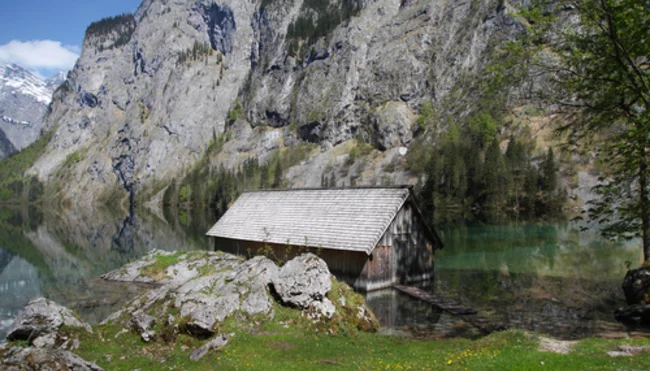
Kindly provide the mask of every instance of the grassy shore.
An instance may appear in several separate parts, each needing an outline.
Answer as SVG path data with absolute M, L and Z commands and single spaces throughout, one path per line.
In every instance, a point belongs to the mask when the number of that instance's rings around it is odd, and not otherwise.
M 540 350 L 540 336 L 519 330 L 496 333 L 480 339 L 412 340 L 361 332 L 344 335 L 334 335 L 294 326 L 291 318 L 282 318 L 283 313 L 278 313 L 280 319 L 238 332 L 233 324 L 224 326 L 223 332 L 235 331 L 235 335 L 230 337 L 228 345 L 220 350 L 211 352 L 198 362 L 189 361 L 189 352 L 206 342 L 181 334 L 174 341 L 167 343 L 161 339 L 149 344 L 143 343 L 135 332 L 123 332 L 119 326 L 94 326 L 94 334 L 79 334 L 82 346 L 75 352 L 88 361 L 94 361 L 107 370 L 204 370 L 218 369 L 297 370 L 316 369 L 375 370 L 650 370 L 650 350 L 632 356 L 610 357 L 607 353 L 623 345 L 650 346 L 650 338 L 612 340 L 588 338 L 572 344 L 568 355 Z

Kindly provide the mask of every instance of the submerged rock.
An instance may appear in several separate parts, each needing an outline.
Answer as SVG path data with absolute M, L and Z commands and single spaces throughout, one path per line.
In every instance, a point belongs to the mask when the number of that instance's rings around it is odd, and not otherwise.
M 331 289 L 331 275 L 326 262 L 313 254 L 309 253 L 297 257 L 286 263 L 281 269 L 277 278 L 273 280 L 273 285 L 275 290 L 280 297 L 283 303 L 303 309 L 309 308 L 312 303 L 316 301 L 322 301 Z
M 624 279 L 622 286 L 628 305 L 643 304 L 650 304 L 650 268 L 638 268 L 640 269 L 629 270 Z
M 62 326 L 81 328 L 92 333 L 91 327 L 87 324 L 79 320 L 70 310 L 44 298 L 38 298 L 30 301 L 27 305 L 17 316 L 6 337 L 9 341 L 26 340 L 31 344 L 42 347 L 54 345 L 55 336 Z
M 59 349 L 33 348 L 34 347 L 27 348 L 14 347 L 4 350 L 0 348 L 0 369 L 5 371 L 32 370 L 49 370 L 102 371 L 103 369 L 95 364 L 86 361 L 74 354 L 68 351 Z

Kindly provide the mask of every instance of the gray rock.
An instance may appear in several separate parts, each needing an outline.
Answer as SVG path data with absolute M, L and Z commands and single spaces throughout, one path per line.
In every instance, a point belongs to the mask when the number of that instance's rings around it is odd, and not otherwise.
M 123 309 L 107 318 L 103 323 L 107 323 L 118 319 L 125 314 L 131 318 L 130 322 L 138 328 L 143 340 L 150 335 L 151 323 L 155 317 L 144 314 L 149 312 L 152 307 L 165 308 L 172 306 L 179 309 L 179 317 L 187 319 L 184 327 L 191 335 L 202 338 L 213 337 L 218 322 L 235 313 L 240 312 L 249 316 L 260 314 L 273 318 L 273 299 L 269 294 L 267 286 L 279 275 L 279 269 L 270 259 L 263 257 L 256 257 L 247 261 L 233 255 L 215 252 L 206 252 L 197 254 L 190 253 L 178 257 L 178 262 L 167 268 L 167 278 L 155 281 L 163 285 L 136 298 Z M 148 265 L 142 261 L 152 261 L 156 255 L 151 255 L 129 265 L 124 269 L 114 271 L 104 277 L 108 279 L 122 281 L 129 279 L 141 282 L 143 278 L 140 270 Z M 176 320 L 163 310 L 155 321 L 167 321 L 169 326 Z M 199 269 L 204 274 L 199 276 Z
M 155 339 L 156 335 L 155 331 L 145 331 L 140 334 L 142 340 L 147 343 Z
M 101 278 L 108 281 L 123 282 L 130 282 L 153 283 L 157 281 L 150 277 L 144 276 L 142 273 L 142 269 L 155 263 L 155 256 L 165 256 L 174 254 L 175 253 L 161 250 L 154 249 L 146 256 L 121 268 L 107 273 L 101 276 Z
M 413 137 L 411 126 L 414 119 L 414 115 L 406 104 L 402 102 L 390 102 L 377 111 L 376 116 L 376 131 L 378 135 L 377 141 L 380 149 L 384 150 L 400 146 L 404 146 L 409 144 Z
M 6 136 L 6 135 L 2 129 L 1 127 L 0 130 L 0 159 L 6 158 L 16 152 L 16 149 Z
M 232 271 L 216 273 L 189 281 L 176 290 L 175 307 L 180 308 L 181 316 L 191 316 L 192 320 L 187 323 L 188 330 L 195 336 L 204 337 L 213 336 L 215 323 L 223 321 L 229 315 L 239 310 L 249 315 L 262 314 L 272 316 L 272 299 L 267 292 L 267 286 L 277 274 L 279 270 L 275 264 L 266 257 L 256 257 L 235 267 Z
M 308 253 L 299 256 L 289 261 L 281 268 L 278 277 L 272 281 L 275 290 L 280 297 L 283 303 L 303 309 L 307 309 L 314 301 L 322 301 L 331 288 L 331 275 L 326 263 L 314 254 Z
M 0 369 L 5 371 L 34 370 L 51 370 L 100 371 L 104 369 L 93 363 L 88 362 L 76 355 L 68 351 L 59 349 L 37 348 L 24 348 L 15 347 L 5 350 L 0 350 Z
M 222 334 L 204 345 L 203 346 L 192 351 L 189 358 L 193 361 L 197 362 L 207 354 L 211 350 L 215 349 L 219 349 L 223 347 L 228 344 L 228 339 L 226 335 Z
M 154 339 L 156 334 L 152 329 L 156 322 L 156 318 L 152 316 L 145 314 L 139 314 L 132 317 L 130 323 L 131 327 L 139 334 L 144 342 L 148 342 Z
M 156 321 L 155 317 L 145 314 L 140 314 L 131 318 L 131 325 L 133 329 L 140 333 L 147 331 L 154 326 Z
M 7 339 L 11 341 L 18 340 L 27 340 L 31 342 L 42 336 L 51 335 L 55 335 L 63 325 L 71 327 L 83 328 L 90 332 L 93 332 L 89 325 L 79 320 L 70 310 L 44 298 L 38 298 L 30 301 L 27 305 L 17 316 L 12 326 L 7 333 Z M 40 344 L 44 344 L 43 340 Z
M 323 298 L 322 301 L 315 301 L 311 303 L 307 311 L 310 317 L 315 320 L 318 320 L 324 317 L 330 320 L 336 311 L 336 308 L 332 302 L 327 298 Z
M 48 335 L 40 336 L 33 340 L 32 345 L 37 348 L 39 348 L 54 347 L 56 343 L 56 334 L 46 334 Z

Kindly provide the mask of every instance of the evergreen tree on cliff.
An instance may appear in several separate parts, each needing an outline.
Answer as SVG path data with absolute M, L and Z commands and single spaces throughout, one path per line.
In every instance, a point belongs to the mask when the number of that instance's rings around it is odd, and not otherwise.
M 645 262 L 650 261 L 650 201 L 648 197 L 648 151 L 650 143 L 650 6 L 646 0 L 573 0 L 533 7 L 524 13 L 532 25 L 524 42 L 537 58 L 532 64 L 534 68 L 546 72 L 552 87 L 547 98 L 560 107 L 566 121 L 559 131 L 567 136 L 572 144 L 581 143 L 583 148 L 594 150 L 606 170 L 594 190 L 600 197 L 591 204 L 590 218 L 603 226 L 605 235 L 621 238 L 641 237 Z M 558 16 L 564 17 L 573 12 L 579 17 L 580 25 L 557 22 Z M 549 12 L 549 6 L 554 6 L 554 11 Z

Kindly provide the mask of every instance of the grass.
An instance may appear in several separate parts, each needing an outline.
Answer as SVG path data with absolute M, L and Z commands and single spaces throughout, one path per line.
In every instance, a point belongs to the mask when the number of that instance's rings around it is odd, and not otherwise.
M 407 339 L 364 332 L 354 310 L 345 311 L 362 303 L 363 299 L 345 284 L 333 280 L 328 298 L 337 305 L 337 312 L 331 321 L 314 323 L 297 310 L 274 303 L 274 315 L 272 320 L 263 315 L 248 316 L 238 311 L 216 326 L 216 332 L 228 334 L 229 344 L 222 349 L 210 351 L 201 361 L 194 362 L 189 359 L 190 353 L 210 340 L 198 339 L 187 335 L 185 325 L 190 318 L 181 316 L 176 307 L 164 305 L 150 308 L 149 312 L 159 319 L 154 328 L 159 336 L 150 343 L 144 343 L 134 331 L 124 331 L 122 323 L 126 323 L 128 318 L 123 317 L 109 324 L 93 326 L 93 334 L 79 329 L 64 328 L 63 334 L 80 340 L 80 347 L 74 352 L 86 360 L 93 362 L 108 370 L 202 370 L 214 369 L 237 370 L 241 369 L 262 370 L 319 370 L 323 369 L 352 370 L 605 370 L 647 370 L 650 363 L 650 351 L 633 356 L 612 358 L 606 354 L 622 345 L 650 345 L 649 338 L 613 340 L 589 338 L 575 344 L 568 355 L 540 351 L 539 335 L 517 330 L 500 332 L 475 340 L 458 338 L 446 339 Z M 170 255 L 157 255 L 154 263 L 146 268 L 151 275 L 163 275 L 166 268 L 182 259 L 193 261 L 202 257 L 201 253 L 179 253 Z M 178 334 L 165 320 L 170 313 L 175 318 L 172 323 L 178 327 Z M 23 342 L 11 344 L 25 347 Z
M 197 363 L 189 360 L 189 352 L 205 343 L 181 333 L 172 344 L 161 340 L 145 345 L 133 331 L 116 336 L 122 328 L 109 325 L 95 327 L 95 334 L 80 333 L 81 346 L 76 353 L 86 360 L 94 361 L 106 369 L 117 370 L 147 369 L 196 370 L 214 369 L 301 370 L 339 369 L 346 370 L 576 370 L 594 369 L 605 370 L 632 369 L 646 369 L 650 363 L 650 353 L 646 352 L 632 357 L 610 357 L 605 353 L 622 344 L 650 344 L 650 339 L 621 340 L 587 339 L 579 343 L 569 355 L 540 352 L 536 336 L 522 331 L 509 331 L 498 333 L 476 340 L 458 339 L 436 340 L 415 340 L 364 333 L 353 335 L 330 335 L 296 326 L 284 327 L 277 320 L 262 324 L 257 330 L 238 332 L 221 351 L 212 351 Z
M 154 263 L 144 267 L 140 270 L 142 275 L 148 277 L 158 280 L 164 279 L 166 276 L 166 268 L 173 264 L 179 263 L 179 257 L 185 253 L 180 252 L 168 255 L 157 255 L 154 257 L 155 261 Z

